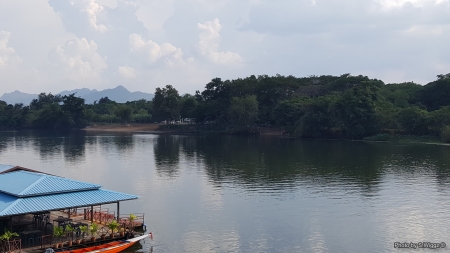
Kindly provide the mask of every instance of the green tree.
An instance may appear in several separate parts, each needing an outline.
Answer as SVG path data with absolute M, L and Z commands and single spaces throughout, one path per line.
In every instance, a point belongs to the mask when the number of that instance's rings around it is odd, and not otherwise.
M 155 117 L 159 120 L 167 120 L 169 121 L 180 118 L 180 107 L 179 103 L 180 101 L 180 97 L 177 90 L 171 85 L 166 85 L 165 88 L 156 88 L 155 95 L 153 99 L 153 106 Z
M 341 129 L 345 137 L 352 139 L 360 139 L 367 136 L 375 134 L 377 131 L 377 124 L 375 112 L 375 101 L 378 99 L 377 96 L 378 83 L 364 82 L 351 89 L 346 90 L 333 106 L 333 110 L 340 124 Z
M 231 104 L 228 110 L 228 120 L 231 124 L 241 126 L 250 125 L 254 123 L 257 119 L 258 113 L 258 103 L 255 94 L 251 96 L 247 96 L 242 98 L 236 97 L 231 98 Z
M 312 102 L 311 98 L 303 97 L 296 97 L 291 99 L 282 101 L 277 104 L 273 111 L 273 116 L 272 116 L 275 121 L 277 125 L 284 126 L 293 126 L 306 112 L 307 108 Z
M 379 92 L 381 97 L 383 97 L 387 101 L 400 108 L 404 108 L 408 107 L 416 102 L 418 94 L 423 87 L 421 85 L 411 82 L 405 83 L 399 83 L 389 84 L 382 86 Z
M 151 122 L 149 121 L 152 119 L 152 115 L 149 114 L 147 110 L 143 109 L 139 109 L 137 113 L 132 115 L 133 121 L 141 123 Z
M 450 126 L 450 106 L 445 106 L 443 107 L 442 107 L 438 110 L 433 111 L 429 113 L 429 127 L 433 134 L 439 134 L 445 126 Z
M 194 118 L 196 115 L 196 111 L 198 104 L 198 102 L 194 96 L 187 94 L 185 94 L 181 99 L 181 103 L 180 114 L 181 118 Z
M 438 75 L 437 80 L 429 83 L 424 86 L 421 90 L 418 95 L 418 101 L 426 106 L 427 110 L 430 111 L 436 110 L 443 106 L 450 106 L 450 73 L 445 75 Z
M 33 99 L 30 104 L 30 108 L 34 110 L 38 110 L 43 108 L 44 105 L 53 104 L 59 103 L 62 102 L 62 98 L 61 95 L 53 95 L 50 93 L 48 94 L 44 93 L 40 93 L 37 99 Z
M 63 103 L 61 107 L 62 112 L 64 116 L 65 127 L 76 127 L 80 128 L 86 126 L 85 107 L 85 102 L 84 98 L 76 97 L 74 93 L 69 95 L 67 95 L 62 97 L 62 101 Z
M 42 108 L 36 112 L 36 117 L 33 121 L 33 126 L 37 128 L 50 129 L 61 128 L 63 122 L 64 116 L 59 104 L 55 103 L 51 104 L 44 104 Z
M 132 109 L 131 107 L 124 104 L 121 104 L 116 107 L 116 116 L 120 119 L 122 123 L 126 123 L 131 119 L 132 115 Z
M 325 96 L 316 99 L 309 104 L 306 108 L 306 113 L 296 122 L 294 134 L 298 137 L 315 138 L 325 138 L 332 137 L 332 132 L 331 130 L 334 125 L 334 121 L 331 115 L 330 111 L 332 107 L 335 102 L 335 96 Z
M 405 133 L 409 134 L 420 135 L 425 135 L 429 133 L 428 124 L 428 112 L 419 108 L 414 106 L 415 107 L 411 107 L 403 109 L 398 113 L 398 120 L 401 126 Z

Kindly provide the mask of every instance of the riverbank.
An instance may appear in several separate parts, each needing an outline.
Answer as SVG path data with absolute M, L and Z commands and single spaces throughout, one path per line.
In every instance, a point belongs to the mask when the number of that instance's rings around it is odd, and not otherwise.
M 223 134 L 223 132 L 208 131 L 206 125 L 200 129 L 195 125 L 173 125 L 161 124 L 148 123 L 144 124 L 118 124 L 96 125 L 89 126 L 81 130 L 92 132 L 113 132 L 136 133 L 166 134 L 188 134 L 219 133 Z M 378 135 L 367 137 L 360 141 L 373 142 L 380 142 L 403 143 L 403 144 L 410 143 L 417 143 L 441 145 L 450 145 L 449 143 L 444 143 L 438 136 L 421 136 L 399 135 L 392 136 L 387 134 L 378 134 Z M 285 136 L 282 128 L 276 127 L 258 127 L 259 135 L 281 136 Z
M 172 125 L 160 124 L 149 123 L 145 124 L 117 124 L 99 125 L 95 125 L 89 126 L 81 130 L 92 132 L 96 131 L 103 132 L 127 132 L 131 133 L 133 132 L 152 133 L 163 134 L 161 133 L 176 134 L 189 134 L 198 133 L 195 125 Z M 261 135 L 283 135 L 284 132 L 282 128 L 258 127 L 259 133 Z
M 160 124 L 110 124 L 106 125 L 94 125 L 88 126 L 81 130 L 90 131 L 98 131 L 117 132 L 130 132 L 151 131 L 157 131 L 158 128 Z

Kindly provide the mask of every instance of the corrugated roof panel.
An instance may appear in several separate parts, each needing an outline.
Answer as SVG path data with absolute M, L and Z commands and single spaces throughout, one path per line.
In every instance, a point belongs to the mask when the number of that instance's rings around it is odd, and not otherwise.
M 101 189 L 96 190 L 64 193 L 50 195 L 36 196 L 24 198 L 13 197 L 3 193 L 0 193 L 0 216 L 6 216 L 29 213 L 45 211 L 65 209 L 68 208 L 86 206 L 96 205 L 128 200 L 137 199 L 138 196 Z M 10 199 L 15 198 L 15 200 Z
M 0 212 L 10 206 L 13 202 L 17 200 L 17 197 L 12 196 L 7 194 L 1 193 L 0 194 Z
M 15 171 L 17 172 L 12 172 L 8 173 L 0 174 L 0 191 L 11 194 L 12 195 L 18 196 L 20 193 L 42 177 L 42 174 L 34 173 L 28 173 L 26 174 L 21 171 Z
M 0 191 L 19 197 L 23 197 L 68 192 L 98 189 L 101 187 L 100 185 L 88 183 L 50 175 L 25 171 L 15 171 L 10 173 L 0 174 Z
M 12 168 L 16 166 L 8 165 L 0 164 L 0 173 L 7 170 Z
M 97 189 L 101 187 L 100 185 L 83 182 L 64 178 L 49 175 L 45 175 L 41 180 L 36 182 L 36 184 L 29 188 L 21 192 L 21 196 L 41 195 L 44 193 L 49 194 L 47 193 L 67 192 L 85 190 Z

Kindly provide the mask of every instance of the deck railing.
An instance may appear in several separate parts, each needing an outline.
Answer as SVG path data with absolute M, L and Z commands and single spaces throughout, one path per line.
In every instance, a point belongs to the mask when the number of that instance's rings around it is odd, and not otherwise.
M 0 253 L 17 252 L 21 252 L 21 239 L 15 239 L 8 241 L 4 240 L 0 240 Z
M 120 227 L 121 228 L 127 229 L 129 230 L 133 230 L 137 227 L 144 226 L 145 224 L 145 213 L 134 213 L 133 215 L 137 216 L 136 217 L 133 221 L 130 221 L 130 214 L 121 214 L 119 219 Z

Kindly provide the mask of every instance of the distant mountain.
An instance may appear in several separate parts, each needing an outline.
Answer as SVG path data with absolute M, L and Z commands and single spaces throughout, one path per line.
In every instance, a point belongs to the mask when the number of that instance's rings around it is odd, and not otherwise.
M 91 90 L 86 88 L 67 91 L 64 91 L 58 94 L 63 96 L 75 93 L 77 97 L 81 97 L 85 99 L 86 104 L 92 104 L 96 101 L 103 97 L 107 97 L 111 100 L 115 101 L 119 103 L 124 103 L 128 101 L 133 101 L 143 99 L 148 100 L 152 100 L 154 96 L 153 94 L 141 92 L 132 92 L 128 91 L 125 87 L 121 86 L 117 86 L 116 88 L 110 89 L 106 89 L 101 91 L 97 91 L 96 89 Z
M 16 91 L 9 93 L 4 93 L 0 98 L 0 100 L 2 100 L 8 103 L 9 104 L 23 103 L 25 105 L 29 105 L 33 98 L 34 99 L 38 97 L 38 95 L 37 94 L 33 94 L 23 93 L 17 90 Z
M 107 97 L 111 100 L 115 101 L 119 103 L 124 103 L 128 101 L 133 101 L 143 99 L 148 100 L 152 100 L 154 96 L 153 94 L 141 92 L 132 92 L 128 91 L 125 87 L 121 86 L 117 86 L 116 88 L 99 91 L 95 89 L 91 90 L 87 88 L 78 89 L 61 92 L 57 94 L 64 96 L 74 93 L 77 97 L 81 97 L 85 99 L 86 104 L 92 104 L 96 101 L 103 97 Z M 19 91 L 15 91 L 10 93 L 6 93 L 1 96 L 0 99 L 8 103 L 8 104 L 23 103 L 24 105 L 28 105 L 34 99 L 38 97 L 38 94 L 31 94 L 23 93 Z

